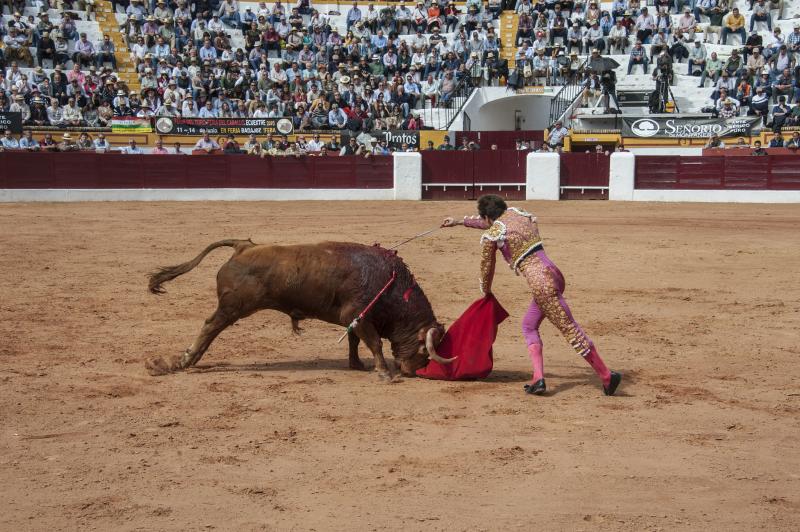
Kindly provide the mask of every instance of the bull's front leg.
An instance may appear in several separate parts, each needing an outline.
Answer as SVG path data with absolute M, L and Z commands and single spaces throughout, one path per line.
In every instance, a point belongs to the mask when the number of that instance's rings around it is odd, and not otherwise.
M 358 336 L 352 331 L 348 331 L 349 355 L 349 368 L 357 370 L 364 371 L 367 369 L 359 357 L 358 352 L 358 347 L 360 340 Z
M 395 372 L 393 368 L 388 365 L 382 352 L 382 342 L 380 337 L 373 325 L 369 321 L 363 320 L 353 329 L 358 338 L 362 340 L 372 353 L 375 360 L 375 368 L 380 378 L 388 382 L 395 382 Z

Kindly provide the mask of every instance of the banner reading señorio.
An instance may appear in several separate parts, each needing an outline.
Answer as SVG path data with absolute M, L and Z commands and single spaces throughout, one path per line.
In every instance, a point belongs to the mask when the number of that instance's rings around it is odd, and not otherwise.
M 760 119 L 759 117 L 713 118 L 704 118 L 680 117 L 670 118 L 664 117 L 630 118 L 623 117 L 622 137 L 654 138 L 701 138 L 705 139 L 715 134 L 721 137 L 750 136 L 753 128 Z
M 253 134 L 257 135 L 276 134 L 280 135 L 293 133 L 293 125 L 290 119 L 283 118 L 228 118 L 220 119 L 160 117 L 154 119 L 155 131 L 160 134 L 167 135 L 184 135 L 199 136 L 206 132 L 212 135 L 224 135 L 231 134 L 239 136 Z

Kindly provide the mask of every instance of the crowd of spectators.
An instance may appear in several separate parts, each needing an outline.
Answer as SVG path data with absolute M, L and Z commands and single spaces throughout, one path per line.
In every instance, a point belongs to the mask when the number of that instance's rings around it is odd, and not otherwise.
M 362 131 L 425 128 L 419 108 L 447 105 L 462 83 L 474 85 L 498 83 L 502 70 L 499 56 L 500 42 L 493 22 L 502 10 L 500 1 L 469 0 L 461 7 L 444 0 L 413 3 L 400 2 L 386 6 L 352 3 L 339 16 L 319 11 L 307 0 L 287 5 L 279 1 L 242 10 L 236 0 L 134 0 L 114 2 L 115 11 L 125 13 L 121 28 L 142 90 L 133 92 L 115 73 L 117 66 L 113 41 L 107 35 L 97 44 L 75 29 L 75 14 L 65 9 L 58 25 L 51 24 L 46 10 L 23 19 L 18 12 L 0 30 L 4 46 L 0 59 L 0 110 L 22 112 L 25 125 L 107 127 L 114 116 L 157 116 L 217 118 L 282 117 L 291 120 L 296 131 L 324 129 Z M 42 67 L 48 59 L 56 67 L 49 76 Z M 30 76 L 19 69 L 24 65 L 37 68 Z
M 752 149 L 752 155 L 768 155 L 768 153 L 760 140 L 755 140 L 752 146 L 742 137 L 737 138 L 735 142 L 726 146 L 726 143 L 717 135 L 712 135 L 704 145 L 704 149 Z M 784 136 L 781 132 L 775 132 L 765 148 L 786 148 L 795 151 L 800 149 L 800 131 L 794 131 Z

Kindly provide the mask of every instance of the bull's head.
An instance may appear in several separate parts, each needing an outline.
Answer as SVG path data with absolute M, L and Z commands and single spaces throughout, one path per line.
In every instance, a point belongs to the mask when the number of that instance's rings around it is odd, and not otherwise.
M 414 377 L 416 370 L 426 366 L 429 358 L 443 364 L 449 364 L 456 358 L 445 358 L 440 356 L 436 351 L 436 347 L 444 336 L 445 330 L 443 325 L 436 323 L 435 326 L 422 328 L 418 333 L 418 350 L 413 356 L 400 360 L 400 368 L 403 375 Z

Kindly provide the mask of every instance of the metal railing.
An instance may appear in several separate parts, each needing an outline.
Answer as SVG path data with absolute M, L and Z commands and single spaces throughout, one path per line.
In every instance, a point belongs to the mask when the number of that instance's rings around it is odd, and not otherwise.
M 550 104 L 549 127 L 562 117 L 567 110 L 571 107 L 580 96 L 583 88 L 582 75 L 586 62 L 585 60 L 568 82 L 564 84 L 560 90 L 555 94 L 551 100 Z
M 440 114 L 443 113 L 445 126 L 442 129 L 448 130 L 465 104 L 476 88 L 471 83 L 469 78 L 465 75 L 457 84 L 451 95 L 446 102 L 440 101 Z

